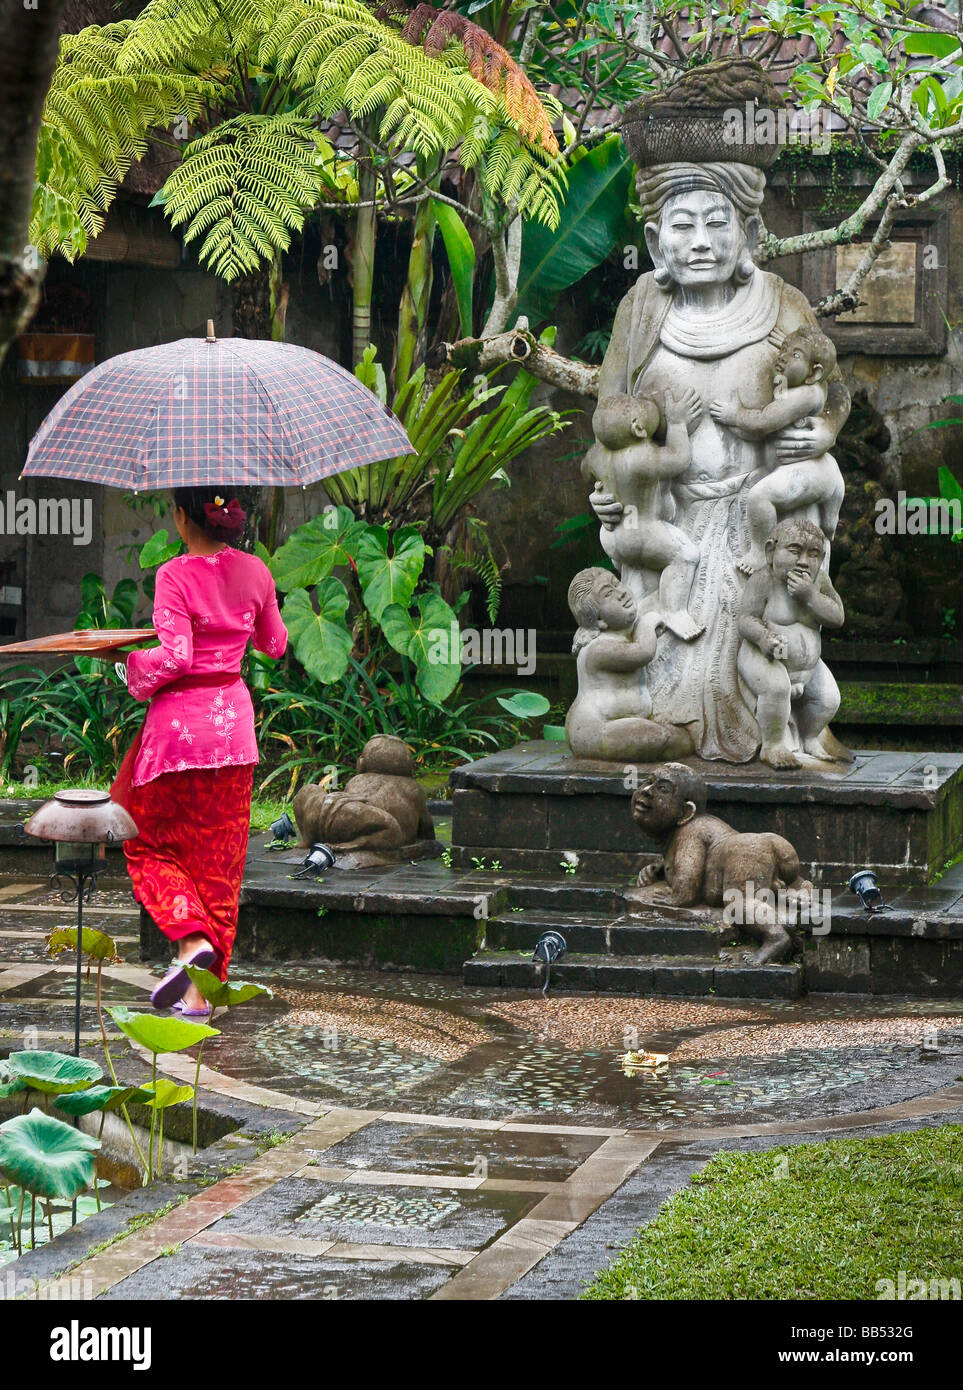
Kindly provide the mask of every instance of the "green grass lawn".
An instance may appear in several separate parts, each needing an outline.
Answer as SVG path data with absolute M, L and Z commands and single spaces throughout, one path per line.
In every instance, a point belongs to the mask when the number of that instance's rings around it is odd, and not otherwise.
M 896 1280 L 901 1269 L 909 1279 L 955 1279 L 963 1283 L 963 1126 L 945 1126 L 891 1136 L 777 1147 L 761 1153 L 720 1153 L 642 1229 L 610 1268 L 598 1274 L 582 1297 L 595 1300 L 637 1299 L 768 1300 L 878 1299 L 877 1280 Z

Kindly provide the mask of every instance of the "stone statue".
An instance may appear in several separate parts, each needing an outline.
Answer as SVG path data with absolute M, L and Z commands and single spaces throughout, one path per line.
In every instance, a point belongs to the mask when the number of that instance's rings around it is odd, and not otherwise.
M 709 410 L 718 423 L 734 426 L 763 438 L 825 408 L 827 393 L 824 377 L 836 364 L 835 348 L 824 334 L 811 328 L 802 328 L 790 335 L 781 351 L 775 367 L 773 402 L 756 410 L 745 408 L 737 396 L 733 402 L 714 401 Z M 834 536 L 845 489 L 843 478 L 835 459 L 828 452 L 820 457 L 779 465 L 748 489 L 747 505 L 750 551 L 737 567 L 748 575 L 765 564 L 765 544 L 779 517 L 815 503 L 818 508 L 819 524 L 828 541 Z
M 641 902 L 679 906 L 719 906 L 730 903 L 735 893 L 744 904 L 751 898 L 753 908 L 740 914 L 743 931 L 760 943 L 758 949 L 745 957 L 749 964 L 765 964 L 785 959 L 791 950 L 791 940 L 773 895 L 784 889 L 796 903 L 811 899 L 813 884 L 802 878 L 799 858 L 789 841 L 774 833 L 739 833 L 719 818 L 706 814 L 707 790 L 704 779 L 683 764 L 667 763 L 650 772 L 632 796 L 632 813 L 635 824 L 659 844 L 663 856 L 643 868 L 639 875 Z
M 602 526 L 601 545 L 613 562 L 660 572 L 659 601 L 662 625 L 686 641 L 703 632 L 685 609 L 700 553 L 679 528 L 670 523 L 675 505 L 663 493 L 662 483 L 686 471 L 692 460 L 689 437 L 701 418 L 703 406 L 696 392 L 685 390 L 679 396 L 665 395 L 665 443 L 652 442 L 662 420 L 657 403 L 628 395 L 601 398 L 592 421 L 597 442 L 583 461 L 583 476 L 595 477 L 597 494 L 616 492 L 625 507 L 620 526 Z
M 634 599 L 615 574 L 602 568 L 588 568 L 577 574 L 569 587 L 569 604 L 578 626 L 572 650 L 577 655 L 578 693 L 566 719 L 566 735 L 576 757 L 605 760 L 622 759 L 645 762 L 686 755 L 693 747 L 685 731 L 651 720 L 651 699 L 645 683 L 645 669 L 655 653 L 662 620 L 654 611 L 640 619 Z
M 779 153 L 763 143 L 726 147 L 722 110 L 741 106 L 737 97 L 746 62 L 729 70 L 719 110 L 687 112 L 686 100 L 675 104 L 686 116 L 653 120 L 671 157 L 659 163 L 643 114 L 625 113 L 624 136 L 639 168 L 637 184 L 653 271 L 643 274 L 620 303 L 600 374 L 596 442 L 585 463 L 597 482 L 589 502 L 601 522 L 601 542 L 638 606 L 639 621 L 655 613 L 668 630 L 645 670 L 653 722 L 685 728 L 699 757 L 737 762 L 753 761 L 766 741 L 756 718 L 757 696 L 739 676 L 740 614 L 747 573 L 762 568 L 765 541 L 777 519 L 810 519 L 830 541 L 843 494 L 831 449 L 849 410 L 849 397 L 832 353 L 803 294 L 753 261 L 765 185 L 764 167 Z M 803 744 L 819 735 L 790 733 L 791 750 L 801 764 L 813 757 Z M 752 101 L 769 102 L 766 76 L 752 73 Z M 702 83 L 700 102 L 712 85 L 707 67 L 682 78 Z M 617 761 L 634 759 L 627 747 L 607 755 Z M 635 413 L 610 401 L 637 400 Z
M 823 566 L 828 545 L 821 528 L 808 520 L 783 520 L 765 543 L 766 568 L 755 571 L 745 588 L 740 607 L 738 670 L 754 701 L 755 717 L 763 740 L 759 757 L 774 768 L 798 768 L 802 763 L 791 749 L 793 720 L 804 752 L 813 758 L 830 761 L 850 756 L 826 727 L 839 708 L 840 696 L 837 683 L 821 658 L 821 626 L 840 627 L 844 618 L 843 606 Z
M 299 789 L 292 806 L 302 849 L 318 842 L 326 844 L 337 854 L 337 867 L 356 868 L 398 863 L 400 849 L 424 840 L 434 841 L 434 829 L 424 792 L 414 778 L 414 762 L 410 749 L 401 739 L 380 734 L 367 741 L 357 762 L 357 774 L 348 780 L 343 790 L 330 792 L 322 786 L 309 785 Z

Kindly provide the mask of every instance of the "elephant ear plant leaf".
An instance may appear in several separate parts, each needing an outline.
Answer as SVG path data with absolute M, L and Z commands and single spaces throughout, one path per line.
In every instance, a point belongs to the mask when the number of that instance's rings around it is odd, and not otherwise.
M 151 1088 L 155 1098 L 157 1094 L 157 1058 L 159 1054 L 178 1052 L 199 1043 L 203 1045 L 208 1038 L 220 1035 L 220 1031 L 202 1023 L 194 1023 L 185 1019 L 133 1012 L 121 1005 L 107 1009 L 119 1029 L 135 1044 L 145 1048 L 152 1054 Z M 151 1109 L 151 1120 L 147 1168 L 148 1180 L 153 1171 L 154 1145 L 158 1108 L 154 1105 Z M 197 1100 L 195 1088 L 194 1105 L 194 1133 L 196 1150 L 196 1110 Z M 200 1071 L 200 1053 L 196 1072 Z
M 177 1083 L 167 1078 L 161 1077 L 145 1089 L 150 1096 L 146 1103 L 154 1115 L 159 1116 L 158 1129 L 158 1145 L 157 1168 L 158 1174 L 162 1173 L 163 1162 L 164 1112 L 169 1108 L 188 1100 L 196 1099 L 195 1088 Z
M 37 1197 L 46 1200 L 48 1225 L 52 1233 L 51 1201 L 58 1199 L 71 1201 L 94 1183 L 96 1167 L 95 1153 L 101 1148 L 98 1140 L 35 1108 L 28 1114 L 15 1116 L 0 1126 L 0 1170 L 9 1201 L 11 1183 L 21 1189 L 16 1228 L 17 1253 L 22 1253 L 22 1220 L 26 1194 L 31 1196 L 31 1229 L 33 1233 Z
M 10 1053 L 8 1064 L 15 1078 L 20 1078 L 28 1088 L 42 1093 L 55 1095 L 83 1091 L 102 1079 L 104 1071 L 98 1064 L 87 1059 L 54 1052 L 23 1052 Z

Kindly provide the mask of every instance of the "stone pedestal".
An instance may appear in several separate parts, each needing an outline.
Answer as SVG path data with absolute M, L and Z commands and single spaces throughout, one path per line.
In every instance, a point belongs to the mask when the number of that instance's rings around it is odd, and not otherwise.
M 823 772 L 808 768 L 781 774 L 758 763 L 735 765 L 685 759 L 709 784 L 708 810 L 741 831 L 773 831 L 783 835 L 796 847 L 806 876 L 821 884 L 845 882 L 858 868 L 873 867 L 884 885 L 922 885 L 931 882 L 963 848 L 963 755 L 862 751 L 847 768 Z M 532 742 L 460 767 L 451 774 L 453 814 L 452 849 L 454 867 L 469 870 L 476 859 L 496 860 L 504 869 L 556 874 L 567 856 L 577 856 L 578 875 L 615 878 L 632 875 L 656 848 L 634 826 L 628 806 L 634 785 L 633 767 L 576 760 L 562 743 Z

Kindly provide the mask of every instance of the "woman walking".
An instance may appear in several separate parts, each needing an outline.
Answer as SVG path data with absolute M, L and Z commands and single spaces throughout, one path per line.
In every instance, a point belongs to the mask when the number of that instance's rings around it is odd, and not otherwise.
M 188 552 L 165 563 L 157 571 L 153 618 L 160 646 L 127 655 L 127 687 L 136 700 L 150 701 L 143 727 L 125 758 L 112 789 L 112 797 L 125 806 L 138 824 L 138 836 L 124 845 L 134 896 L 178 950 L 176 963 L 150 996 L 155 1008 L 176 1007 L 187 1015 L 205 1015 L 208 1008 L 183 967 L 190 964 L 210 969 L 226 980 L 237 927 L 238 903 L 247 846 L 254 765 L 258 762 L 251 697 L 240 675 L 240 664 L 249 639 L 257 650 L 274 658 L 283 655 L 287 641 L 270 572 L 260 559 L 228 544 L 244 527 L 246 516 L 236 499 L 227 500 L 216 488 L 187 488 L 174 491 L 174 521 Z

